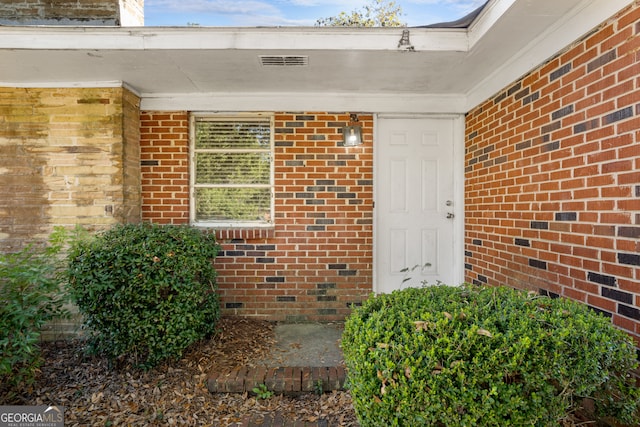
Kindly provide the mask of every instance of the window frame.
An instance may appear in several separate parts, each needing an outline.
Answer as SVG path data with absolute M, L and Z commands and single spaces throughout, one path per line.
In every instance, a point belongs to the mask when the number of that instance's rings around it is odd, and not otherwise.
M 251 113 L 226 113 L 192 112 L 189 118 L 189 224 L 196 227 L 220 229 L 273 229 L 275 213 L 275 180 L 274 143 L 275 125 L 274 114 L 265 112 Z M 236 122 L 268 122 L 270 127 L 269 150 L 270 168 L 269 177 L 269 184 L 256 185 L 255 188 L 268 188 L 270 196 L 270 208 L 269 213 L 270 219 L 265 221 L 235 220 L 222 220 L 218 221 L 212 220 L 202 221 L 196 219 L 196 188 L 233 188 L 226 184 L 196 184 L 196 154 L 200 152 L 225 152 L 225 150 L 209 149 L 196 149 L 196 126 L 199 121 Z M 244 183 L 236 188 L 247 187 Z M 266 150 L 255 150 L 255 152 L 262 152 Z

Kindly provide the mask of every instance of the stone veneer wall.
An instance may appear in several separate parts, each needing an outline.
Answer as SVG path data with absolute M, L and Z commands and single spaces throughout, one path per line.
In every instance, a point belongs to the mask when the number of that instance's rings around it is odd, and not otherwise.
M 45 241 L 55 225 L 72 227 L 78 224 L 93 230 L 105 228 L 115 223 L 140 221 L 139 101 L 135 95 L 123 88 L 77 89 L 13 88 L 0 88 L 0 246 L 3 251 L 16 250 L 29 243 Z

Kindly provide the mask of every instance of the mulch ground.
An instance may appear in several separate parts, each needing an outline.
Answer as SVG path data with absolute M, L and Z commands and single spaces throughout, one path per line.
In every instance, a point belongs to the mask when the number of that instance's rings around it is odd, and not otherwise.
M 145 372 L 141 371 L 124 361 L 115 366 L 104 358 L 86 355 L 82 340 L 42 343 L 44 362 L 35 385 L 19 390 L 10 390 L 0 384 L 0 405 L 57 405 L 65 407 L 65 426 L 164 426 L 168 425 L 205 426 L 229 426 L 258 425 L 263 419 L 266 425 L 277 419 L 282 421 L 281 425 L 299 425 L 358 426 L 349 393 L 342 391 L 319 395 L 311 393 L 293 397 L 279 395 L 266 399 L 258 399 L 245 393 L 209 393 L 206 384 L 208 372 L 242 366 L 254 366 L 252 361 L 259 360 L 269 351 L 274 342 L 273 323 L 243 318 L 222 318 L 219 323 L 219 332 L 211 339 L 196 344 L 188 350 L 181 360 L 167 363 Z

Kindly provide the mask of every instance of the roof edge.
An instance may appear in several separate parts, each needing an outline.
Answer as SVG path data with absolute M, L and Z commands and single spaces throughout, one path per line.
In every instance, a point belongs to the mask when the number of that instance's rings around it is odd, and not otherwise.
M 420 26 L 414 28 L 447 28 L 464 29 L 468 29 L 485 8 L 489 2 L 489 0 L 486 0 L 484 4 L 479 7 L 463 17 L 459 19 L 452 21 L 443 22 Z

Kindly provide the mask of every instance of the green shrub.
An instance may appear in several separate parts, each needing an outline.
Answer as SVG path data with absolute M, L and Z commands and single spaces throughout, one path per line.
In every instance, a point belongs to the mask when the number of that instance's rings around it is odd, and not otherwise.
M 130 357 L 139 366 L 149 368 L 167 358 L 180 356 L 189 345 L 213 333 L 219 316 L 219 305 L 215 281 L 216 273 L 212 263 L 219 249 L 214 236 L 187 226 L 166 226 L 146 224 L 117 225 L 89 242 L 78 245 L 70 255 L 68 272 L 70 293 L 84 318 L 84 322 L 92 333 L 91 340 L 94 349 L 103 352 L 110 358 Z
M 362 426 L 506 426 L 556 426 L 570 419 L 586 398 L 593 398 L 598 415 L 614 417 L 623 422 L 634 422 L 640 395 L 629 374 L 637 365 L 634 344 L 628 336 L 611 325 L 610 321 L 581 304 L 565 299 L 552 299 L 508 289 L 470 286 L 454 287 L 440 285 L 402 290 L 370 298 L 347 319 L 342 342 L 355 410 Z
M 61 228 L 51 234 L 48 247 L 29 246 L 15 253 L 0 254 L 0 383 L 14 387 L 32 384 L 36 373 L 42 362 L 39 346 L 41 328 L 47 323 L 57 318 L 66 316 L 68 312 L 63 308 L 64 300 L 61 290 L 60 260 L 58 256 L 64 245 L 65 233 Z

